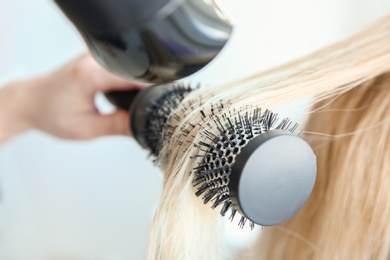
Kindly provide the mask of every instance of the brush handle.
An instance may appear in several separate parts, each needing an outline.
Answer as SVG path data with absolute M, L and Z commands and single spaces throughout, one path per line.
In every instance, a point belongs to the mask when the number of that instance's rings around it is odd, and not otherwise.
M 136 96 L 139 92 L 139 90 L 115 90 L 117 91 L 112 91 L 104 93 L 107 99 L 114 105 L 118 108 L 124 109 L 124 110 L 128 111 Z

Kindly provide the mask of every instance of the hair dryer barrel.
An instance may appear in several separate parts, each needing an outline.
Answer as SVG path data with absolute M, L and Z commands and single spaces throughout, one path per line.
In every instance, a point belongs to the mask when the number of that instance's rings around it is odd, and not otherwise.
M 149 82 L 166 82 L 176 80 L 187 76 L 201 69 L 213 59 L 222 49 L 230 37 L 232 30 L 232 26 L 226 15 L 215 1 L 182 0 L 85 0 L 54 0 L 74 24 L 82 35 L 92 53 L 99 63 L 111 71 L 123 77 L 131 80 Z

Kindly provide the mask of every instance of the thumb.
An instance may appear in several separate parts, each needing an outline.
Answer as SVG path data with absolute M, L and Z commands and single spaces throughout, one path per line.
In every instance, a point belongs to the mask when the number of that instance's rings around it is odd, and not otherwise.
M 123 135 L 130 136 L 129 123 L 129 113 L 123 110 L 118 110 L 113 113 L 108 115 L 98 115 L 94 118 L 94 122 L 92 122 L 91 126 L 94 130 L 93 137 L 97 137 L 111 135 Z

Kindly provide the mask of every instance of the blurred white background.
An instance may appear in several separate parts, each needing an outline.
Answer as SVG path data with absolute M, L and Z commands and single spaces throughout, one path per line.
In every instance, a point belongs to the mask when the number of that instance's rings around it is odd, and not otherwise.
M 146 255 L 148 236 L 155 206 L 158 201 L 161 183 L 161 173 L 153 166 L 146 153 L 130 138 L 114 137 L 101 139 L 91 142 L 74 142 L 59 140 L 39 132 L 29 132 L 0 147 L 0 260 L 25 260 L 90 259 L 99 260 L 144 259 Z M 236 24 L 234 35 L 227 47 L 214 62 L 201 72 L 191 77 L 192 80 L 206 84 L 220 83 L 269 68 L 301 56 L 345 37 L 362 28 L 370 22 L 390 12 L 390 0 L 278 0 L 274 1 L 258 0 L 223 0 Z M 29 77 L 48 72 L 85 51 L 85 46 L 74 28 L 50 0 L 0 0 L 0 85 L 16 79 Z M 105 109 L 106 104 L 101 101 L 100 106 Z

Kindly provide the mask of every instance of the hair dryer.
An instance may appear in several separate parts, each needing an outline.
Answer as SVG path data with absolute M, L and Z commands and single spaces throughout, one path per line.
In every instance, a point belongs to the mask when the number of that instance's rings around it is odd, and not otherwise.
M 131 80 L 155 83 L 169 82 L 185 77 L 201 69 L 213 59 L 222 49 L 231 35 L 232 25 L 225 12 L 216 0 L 78 0 L 54 0 L 57 4 L 78 29 L 96 60 L 103 66 L 114 73 Z M 114 92 L 106 94 L 109 99 L 118 106 L 127 109 L 135 92 Z

